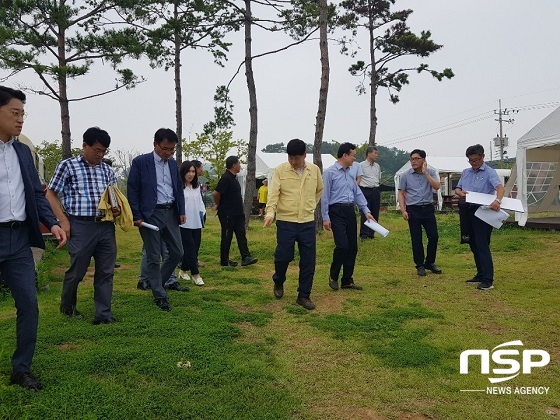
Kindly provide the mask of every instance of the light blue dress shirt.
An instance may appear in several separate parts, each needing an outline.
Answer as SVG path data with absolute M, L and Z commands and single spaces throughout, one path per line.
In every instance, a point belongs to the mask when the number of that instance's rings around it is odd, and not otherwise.
M 154 158 L 154 162 L 156 171 L 157 191 L 157 204 L 166 204 L 174 202 L 173 185 L 168 161 L 164 161 L 155 151 L 153 152 Z
M 336 161 L 332 166 L 326 169 L 323 174 L 324 189 L 322 194 L 321 203 L 321 210 L 323 221 L 331 221 L 328 212 L 329 205 L 340 203 L 353 203 L 357 205 L 363 213 L 370 213 L 366 200 L 356 182 L 355 175 L 349 168 L 345 169 Z
M 485 163 L 483 163 L 479 169 L 475 171 L 472 167 L 463 170 L 461 177 L 456 187 L 464 191 L 468 191 L 489 194 L 494 194 L 498 185 L 503 185 L 496 171 Z

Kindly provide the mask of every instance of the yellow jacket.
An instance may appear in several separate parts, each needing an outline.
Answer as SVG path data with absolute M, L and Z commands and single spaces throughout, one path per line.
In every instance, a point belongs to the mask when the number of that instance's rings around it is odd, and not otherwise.
M 108 185 L 101 198 L 98 209 L 104 212 L 104 216 L 103 221 L 113 221 L 124 231 L 129 231 L 134 227 L 133 220 L 132 211 L 127 199 L 120 191 L 116 185 Z M 109 196 L 109 189 L 111 186 L 114 190 L 115 194 L 121 212 L 120 216 L 114 217 L 111 210 L 112 206 Z
M 307 162 L 301 177 L 291 166 L 288 161 L 276 167 L 274 171 L 272 179 L 269 186 L 267 206 L 266 207 L 266 217 L 273 217 L 276 215 L 277 220 L 300 223 L 310 222 L 314 220 L 314 212 L 321 197 L 323 189 L 323 182 L 320 170 L 317 165 Z

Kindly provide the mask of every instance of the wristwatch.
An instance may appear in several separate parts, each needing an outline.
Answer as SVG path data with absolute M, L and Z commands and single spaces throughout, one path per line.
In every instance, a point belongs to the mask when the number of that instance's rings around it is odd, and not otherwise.
M 497 199 L 496 197 L 495 201 L 496 201 L 501 205 L 502 204 L 502 200 L 501 199 Z

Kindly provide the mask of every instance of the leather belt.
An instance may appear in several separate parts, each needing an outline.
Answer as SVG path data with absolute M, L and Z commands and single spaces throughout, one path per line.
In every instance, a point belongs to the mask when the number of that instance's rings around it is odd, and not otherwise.
M 174 206 L 174 202 L 170 202 L 172 203 L 160 204 L 156 204 L 156 209 L 164 209 L 168 210 L 173 208 Z
M 7 221 L 9 222 L 4 222 L 0 223 L 0 228 L 2 228 L 14 230 L 18 229 L 24 226 L 25 225 L 25 221 Z
M 331 204 L 330 206 L 334 206 L 347 207 L 353 207 L 356 205 L 353 203 L 333 203 L 335 204 Z
M 97 222 L 101 222 L 104 217 L 105 216 L 80 216 L 70 215 L 70 218 L 81 221 Z

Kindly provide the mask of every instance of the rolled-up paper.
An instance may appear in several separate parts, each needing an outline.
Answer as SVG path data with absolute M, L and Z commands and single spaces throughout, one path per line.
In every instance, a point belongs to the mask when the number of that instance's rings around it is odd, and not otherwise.
M 141 225 L 142 227 L 146 227 L 147 228 L 155 231 L 159 231 L 160 230 L 159 227 L 145 222 L 142 222 Z
M 388 230 L 379 224 L 369 219 L 364 222 L 364 225 L 368 227 L 382 236 L 385 237 L 389 234 L 389 230 Z

